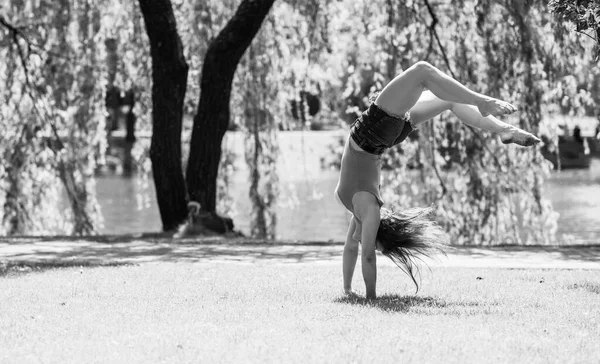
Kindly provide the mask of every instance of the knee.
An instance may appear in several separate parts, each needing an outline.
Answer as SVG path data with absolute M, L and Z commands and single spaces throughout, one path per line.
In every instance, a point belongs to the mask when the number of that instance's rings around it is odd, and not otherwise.
M 430 62 L 424 61 L 419 61 L 412 65 L 417 70 L 425 71 L 429 71 L 434 69 L 434 66 L 429 63 Z
M 374 247 L 372 248 L 366 248 L 364 245 L 361 254 L 361 256 L 362 260 L 368 263 L 372 263 L 375 261 L 376 257 L 376 253 Z
M 416 73 L 417 72 L 421 77 L 425 78 L 434 72 L 435 69 L 434 66 L 429 63 L 425 61 L 419 61 L 412 65 L 412 67 Z

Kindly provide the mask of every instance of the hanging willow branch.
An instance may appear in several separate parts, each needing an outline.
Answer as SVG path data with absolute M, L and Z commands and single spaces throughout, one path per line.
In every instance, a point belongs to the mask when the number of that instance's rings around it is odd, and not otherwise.
M 433 9 L 428 0 L 424 0 L 424 2 L 432 19 L 430 25 L 429 23 L 429 28 L 430 34 L 432 38 L 430 38 L 430 47 L 434 37 L 441 52 L 441 54 L 452 77 L 456 79 L 457 78 L 454 73 L 451 66 L 444 47 L 443 46 L 436 30 L 436 27 L 439 21 Z
M 35 103 L 36 97 L 32 94 L 37 90 L 32 85 L 29 75 L 30 71 L 27 65 L 27 60 L 28 56 L 23 51 L 19 42 L 19 38 L 23 39 L 28 45 L 28 55 L 30 52 L 32 46 L 36 46 L 44 50 L 48 53 L 44 48 L 30 41 L 19 28 L 7 22 L 4 17 L 0 16 L 0 23 L 8 29 L 14 44 L 17 49 L 19 55 L 21 66 L 23 67 L 25 79 L 25 91 L 32 101 L 33 109 L 40 119 L 48 123 L 51 128 L 56 139 L 55 141 L 58 146 L 58 150 L 64 149 L 64 144 L 59 135 L 56 127 L 53 122 L 49 120 L 45 116 L 52 113 L 45 112 L 46 114 L 42 113 L 37 106 L 36 101 Z M 57 151 L 51 148 L 52 152 L 57 155 Z M 24 125 L 24 129 L 29 126 Z
M 23 38 L 27 42 L 29 46 L 30 44 L 27 39 L 18 28 L 11 24 L 6 21 L 4 17 L 0 16 L 0 23 L 8 29 L 11 36 L 13 42 L 17 49 L 19 56 L 21 64 L 24 69 L 26 85 L 30 84 L 28 68 L 27 69 L 26 58 L 19 42 L 19 37 Z
M 33 41 L 25 35 L 21 29 L 22 27 L 17 26 L 10 23 L 2 16 L 0 14 L 0 25 L 2 25 L 8 29 L 13 39 L 14 43 L 18 45 L 18 39 L 20 38 L 24 40 L 27 44 L 28 49 L 28 53 L 34 53 L 31 48 L 36 48 L 51 56 L 63 59 L 69 62 L 72 62 L 72 59 L 62 54 L 51 51 L 47 49 L 43 46 Z M 22 51 L 19 47 L 20 54 Z
M 33 42 L 16 26 L 6 21 L 4 17 L 0 15 L 0 23 L 9 30 L 13 42 L 19 55 L 20 64 L 23 67 L 25 79 L 25 91 L 32 101 L 32 105 L 33 109 L 41 120 L 47 122 L 53 132 L 58 150 L 64 149 L 64 145 L 53 122 L 46 117 L 49 113 L 44 114 L 39 109 L 35 101 L 36 97 L 32 94 L 37 90 L 32 85 L 29 75 L 30 73 L 27 63 L 28 54 L 31 53 L 32 46 L 34 46 L 44 50 L 49 54 L 52 52 L 47 51 L 42 47 Z M 23 39 L 28 44 L 27 56 L 23 50 L 19 42 L 19 38 Z M 49 149 L 56 155 L 58 151 L 53 148 Z M 23 128 L 24 132 L 28 127 L 28 125 L 24 125 Z M 25 133 L 21 133 L 22 137 Z
M 442 56 L 450 74 L 455 79 L 457 78 L 451 66 L 444 47 L 437 33 L 436 26 L 439 22 L 436 14 L 432 6 L 430 5 L 429 0 L 424 0 L 424 3 L 427 8 L 432 20 L 429 25 L 430 39 L 430 45 L 434 37 L 436 40 Z M 465 126 L 471 131 L 474 136 L 482 142 L 483 147 L 487 150 L 494 160 L 497 167 L 503 172 L 502 164 L 499 160 L 495 153 L 492 152 L 487 145 L 483 137 L 477 132 L 475 128 L 466 124 L 462 124 Z M 434 164 L 434 168 L 436 168 L 435 163 Z M 436 173 L 439 174 L 436 169 Z
M 41 55 L 31 50 L 34 48 L 40 49 L 47 55 L 53 56 L 63 59 L 68 63 L 73 64 L 69 58 L 57 53 L 48 50 L 44 47 L 31 40 L 22 30 L 22 28 L 10 23 L 2 16 L 0 16 L 0 25 L 4 26 L 9 32 L 12 42 L 16 48 L 23 71 L 24 77 L 24 93 L 31 99 L 32 109 L 37 118 L 50 127 L 52 137 L 48 138 L 46 145 L 49 151 L 53 153 L 58 162 L 57 167 L 60 179 L 63 183 L 70 201 L 72 205 L 77 206 L 76 211 L 83 212 L 79 214 L 75 213 L 75 233 L 95 233 L 95 228 L 92 219 L 85 211 L 85 207 L 77 196 L 79 194 L 75 180 L 72 163 L 62 157 L 61 152 L 66 148 L 54 122 L 51 120 L 59 114 L 48 103 L 35 101 L 43 98 L 36 84 L 35 78 L 30 77 L 31 71 L 28 65 L 29 59 L 32 54 L 36 54 Z M 20 138 L 24 137 L 31 126 L 25 122 Z M 18 150 L 12 152 L 10 159 L 13 159 Z M 26 46 L 26 51 L 24 51 L 21 40 L 25 42 Z M 24 209 L 22 212 L 27 213 Z
M 600 4 L 596 1 L 551 0 L 548 5 L 551 11 L 564 21 L 572 22 L 575 26 L 575 32 L 583 35 L 593 40 L 596 44 L 596 62 L 600 57 Z M 592 31 L 595 36 L 593 36 L 585 31 Z

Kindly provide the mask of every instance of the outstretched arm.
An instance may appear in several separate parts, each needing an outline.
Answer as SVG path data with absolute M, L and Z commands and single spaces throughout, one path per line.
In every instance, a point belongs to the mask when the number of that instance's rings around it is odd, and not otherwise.
M 361 239 L 361 256 L 362 272 L 366 290 L 366 297 L 370 299 L 376 299 L 376 282 L 377 278 L 376 257 L 376 236 L 380 221 L 379 210 L 378 207 L 370 210 L 366 217 L 364 218 Z
M 354 194 L 353 199 L 354 210 L 356 217 L 360 220 L 362 229 L 361 234 L 361 258 L 362 272 L 366 290 L 366 297 L 370 299 L 376 298 L 376 281 L 377 277 L 376 260 L 376 238 L 380 221 L 380 207 L 376 198 L 372 193 L 365 191 L 360 191 Z

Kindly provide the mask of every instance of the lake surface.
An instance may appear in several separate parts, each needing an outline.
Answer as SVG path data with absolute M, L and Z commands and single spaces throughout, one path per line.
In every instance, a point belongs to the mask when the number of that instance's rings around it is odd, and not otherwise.
M 559 239 L 572 239 L 573 244 L 600 244 L 600 159 L 594 159 L 589 170 L 571 170 L 556 172 L 552 172 L 552 176 L 546 185 L 546 196 L 552 203 L 555 210 L 560 213 L 558 231 Z
M 328 153 L 327 144 L 335 137 L 342 135 L 338 132 L 311 133 L 309 138 L 302 132 L 280 133 L 281 155 L 278 166 L 281 183 L 279 197 L 277 234 L 279 239 L 293 240 L 344 241 L 349 215 L 332 194 L 339 176 L 336 171 L 322 171 L 320 157 Z M 556 211 L 560 213 L 558 236 L 559 242 L 566 244 L 600 244 L 600 160 L 595 158 L 589 170 L 570 170 L 554 172 L 545 186 L 546 198 L 550 199 Z M 102 177 L 97 179 L 97 193 L 104 217 L 104 226 L 101 233 L 114 234 L 156 232 L 162 230 L 157 206 L 153 182 L 135 178 L 129 179 L 118 177 Z M 251 207 L 248 197 L 247 171 L 240 156 L 232 188 L 236 214 L 233 218 L 236 230 L 249 234 L 249 215 Z M 243 149 L 242 135 L 232 135 L 223 144 L 240 154 Z

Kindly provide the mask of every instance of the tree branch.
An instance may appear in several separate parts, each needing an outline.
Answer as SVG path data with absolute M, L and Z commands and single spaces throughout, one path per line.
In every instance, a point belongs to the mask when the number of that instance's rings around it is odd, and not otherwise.
M 2 16 L 0 16 L 0 23 L 9 30 L 12 39 L 19 55 L 21 65 L 24 69 L 25 83 L 25 91 L 31 99 L 33 109 L 42 120 L 49 124 L 52 130 L 58 146 L 58 150 L 64 149 L 64 144 L 58 133 L 57 129 L 53 122 L 48 120 L 47 116 L 53 114 L 47 111 L 43 114 L 37 106 L 35 101 L 36 99 L 31 90 L 35 90 L 29 77 L 29 69 L 27 66 L 27 57 L 20 45 L 19 41 L 19 37 L 26 41 L 29 49 L 34 44 L 28 40 L 28 39 L 19 28 L 11 24 Z M 55 154 L 58 154 L 57 150 L 50 148 Z M 27 125 L 25 125 L 23 130 L 26 130 Z M 45 51 L 49 54 L 51 52 Z M 40 48 L 44 48 L 40 46 Z
M 221 142 L 230 122 L 230 111 L 229 106 L 233 79 L 238 63 L 260 28 L 275 0 L 244 0 L 238 7 L 237 11 L 208 47 L 203 65 L 200 84 L 201 90 L 191 138 L 186 178 L 190 200 L 200 202 L 203 211 L 213 213 L 216 208 L 216 181 L 221 153 Z
M 427 8 L 430 15 L 432 19 L 431 23 L 429 25 L 429 30 L 431 35 L 435 38 L 445 63 L 452 77 L 456 79 L 456 77 L 452 70 L 451 66 L 444 47 L 443 46 L 436 30 L 436 26 L 439 22 L 437 17 L 433 9 L 428 0 L 424 0 L 424 3 Z M 431 38 L 430 40 L 430 47 L 431 45 Z
M 51 51 L 39 44 L 30 40 L 23 32 L 20 28 L 8 22 L 4 17 L 0 15 L 0 24 L 7 28 L 12 36 L 15 43 L 19 48 L 20 54 L 22 51 L 18 45 L 18 38 L 22 39 L 27 43 L 28 47 L 28 51 L 31 52 L 31 48 L 36 48 L 41 50 L 45 53 L 52 56 L 63 59 L 67 61 L 72 63 L 74 61 L 68 57 L 67 57 L 62 54 Z
M 17 49 L 19 56 L 20 62 L 24 70 L 26 85 L 30 85 L 28 67 L 27 69 L 26 58 L 21 47 L 19 43 L 19 36 L 26 39 L 16 27 L 6 21 L 4 17 L 0 16 L 0 24 L 4 25 L 9 31 L 12 40 Z
M 588 37 L 596 42 L 598 42 L 598 40 L 589 34 L 583 31 L 577 31 L 575 32 L 583 35 L 584 35 Z
M 429 30 L 432 36 L 436 39 L 437 43 L 447 67 L 452 77 L 455 79 L 457 78 L 453 71 L 446 53 L 444 46 L 443 46 L 435 28 L 438 23 L 438 19 L 433 8 L 429 3 L 429 0 L 424 0 L 424 3 L 427 8 L 429 13 L 432 18 L 432 21 L 429 25 Z M 476 137 L 481 141 L 483 146 L 489 153 L 493 157 L 496 164 L 499 169 L 502 170 L 502 165 L 497 157 L 495 153 L 490 150 L 482 136 L 470 125 L 464 124 L 472 133 Z M 430 43 L 431 45 L 431 38 Z

